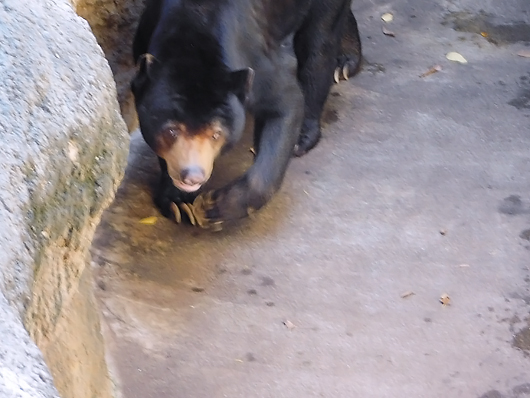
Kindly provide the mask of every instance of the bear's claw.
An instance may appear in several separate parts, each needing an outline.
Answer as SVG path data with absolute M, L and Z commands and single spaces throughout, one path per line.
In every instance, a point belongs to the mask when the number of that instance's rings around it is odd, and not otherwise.
M 180 203 L 180 207 L 187 215 L 189 219 L 191 224 L 194 226 L 197 224 L 195 215 L 193 211 L 193 208 L 191 204 L 184 203 Z
M 194 201 L 192 207 L 194 216 L 197 223 L 200 227 L 205 229 L 209 229 L 216 232 L 221 230 L 223 222 L 222 220 L 216 220 L 210 217 L 208 213 L 211 213 L 215 206 L 215 201 L 213 198 L 213 190 L 204 194 L 198 196 Z
M 182 219 L 180 211 L 176 203 L 175 202 L 171 202 L 170 206 L 176 223 L 179 224 L 181 223 Z
M 176 202 L 172 202 L 170 206 L 176 223 L 179 224 L 182 222 L 182 211 L 186 214 L 190 222 L 194 226 L 198 226 L 204 229 L 208 229 L 214 231 L 220 231 L 222 228 L 223 221 L 210 219 L 208 215 L 214 208 L 215 202 L 212 195 L 213 191 L 211 191 L 205 194 L 200 195 L 195 199 L 193 203 Z
M 349 68 L 347 64 L 343 66 L 342 71 L 342 76 L 344 80 L 348 80 L 349 78 Z
M 192 204 L 181 202 L 178 203 L 172 202 L 170 206 L 176 223 L 179 224 L 182 222 L 182 211 L 188 216 L 190 223 L 194 226 L 198 224 L 197 217 L 194 212 Z
M 342 67 L 337 67 L 334 72 L 334 79 L 335 83 L 339 83 L 342 79 L 343 80 L 347 81 L 348 80 L 350 76 L 349 71 L 349 67 L 347 64 Z

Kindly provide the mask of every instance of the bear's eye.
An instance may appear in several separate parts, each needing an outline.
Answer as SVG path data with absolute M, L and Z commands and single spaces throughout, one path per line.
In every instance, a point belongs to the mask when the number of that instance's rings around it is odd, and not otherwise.
M 159 143 L 165 148 L 169 148 L 174 144 L 178 137 L 179 133 L 179 129 L 175 127 L 166 127 L 168 128 L 164 128 L 158 138 Z
M 221 134 L 221 132 L 219 131 L 215 131 L 212 135 L 211 139 L 212 138 L 214 140 L 218 140 L 220 138 Z

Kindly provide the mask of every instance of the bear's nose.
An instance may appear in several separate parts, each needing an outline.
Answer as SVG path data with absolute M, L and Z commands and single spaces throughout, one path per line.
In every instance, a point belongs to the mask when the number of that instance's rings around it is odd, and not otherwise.
M 205 173 L 203 169 L 199 167 L 190 167 L 182 170 L 180 176 L 181 180 L 184 184 L 192 186 L 194 185 L 201 184 L 205 182 Z

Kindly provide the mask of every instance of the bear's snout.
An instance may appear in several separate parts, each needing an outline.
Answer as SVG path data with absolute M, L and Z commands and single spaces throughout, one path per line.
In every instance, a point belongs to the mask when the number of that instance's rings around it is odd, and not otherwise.
M 200 167 L 196 166 L 191 166 L 193 167 L 186 168 L 181 171 L 180 176 L 181 181 L 185 184 L 191 186 L 198 185 L 196 184 L 203 185 L 206 181 L 206 174 L 204 170 Z

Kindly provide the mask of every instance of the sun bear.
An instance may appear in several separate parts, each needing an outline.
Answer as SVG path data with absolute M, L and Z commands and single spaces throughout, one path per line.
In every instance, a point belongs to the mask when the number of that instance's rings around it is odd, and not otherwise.
M 351 0 L 148 0 L 134 39 L 133 54 L 138 70 L 131 84 L 143 138 L 158 156 L 161 169 L 161 178 L 155 202 L 164 216 L 181 220 L 181 210 L 187 215 L 192 224 L 219 230 L 224 222 L 238 220 L 263 207 L 280 187 L 291 157 L 303 155 L 317 144 L 321 136 L 320 117 L 332 84 L 353 75 L 360 69 L 361 47 L 356 20 L 351 10 Z M 247 113 L 254 117 L 254 163 L 244 174 L 229 184 L 212 192 L 201 192 L 201 188 L 211 175 L 216 157 L 230 149 L 241 138 Z

